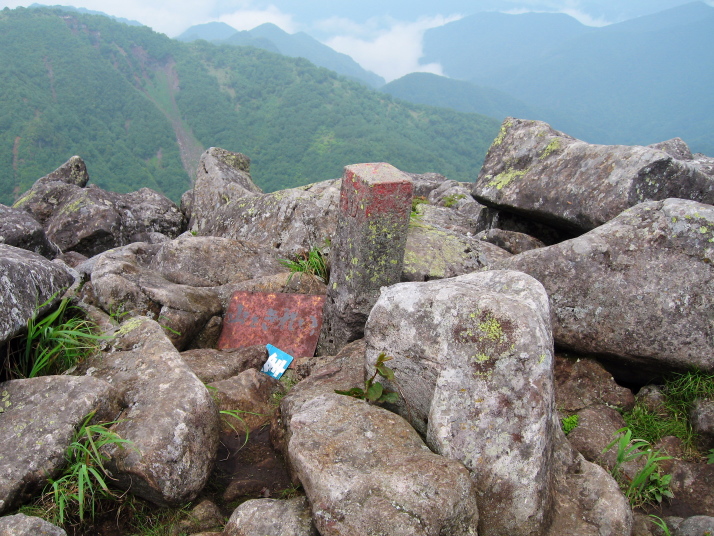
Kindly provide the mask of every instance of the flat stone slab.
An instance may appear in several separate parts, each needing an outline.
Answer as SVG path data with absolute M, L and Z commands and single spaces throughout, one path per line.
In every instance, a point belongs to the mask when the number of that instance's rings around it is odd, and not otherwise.
M 224 317 L 223 329 L 217 345 L 219 349 L 239 348 L 261 344 L 270 344 L 277 347 L 295 357 L 309 357 L 314 355 L 322 324 L 325 296 L 284 293 L 259 293 L 238 291 L 234 293 Z

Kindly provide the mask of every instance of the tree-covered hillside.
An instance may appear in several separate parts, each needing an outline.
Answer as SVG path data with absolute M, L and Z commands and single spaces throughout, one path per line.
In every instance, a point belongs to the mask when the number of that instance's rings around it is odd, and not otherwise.
M 74 153 L 86 159 L 92 181 L 105 188 L 126 192 L 146 185 L 177 199 L 188 187 L 201 150 L 214 145 L 249 155 L 256 184 L 268 191 L 341 176 L 343 166 L 356 162 L 387 161 L 408 172 L 436 171 L 458 180 L 472 180 L 477 174 L 488 146 L 498 131 L 498 121 L 475 115 L 404 103 L 300 59 L 295 59 L 248 47 L 216 46 L 205 42 L 185 43 L 172 40 L 145 27 L 132 27 L 101 17 L 41 9 L 20 9 L 0 11 L 0 202 L 9 203 L 41 176 L 56 168 Z

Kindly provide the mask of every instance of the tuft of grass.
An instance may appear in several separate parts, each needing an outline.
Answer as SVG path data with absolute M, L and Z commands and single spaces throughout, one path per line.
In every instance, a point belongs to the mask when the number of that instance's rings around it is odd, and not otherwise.
M 329 279 L 329 272 L 325 255 L 316 247 L 311 247 L 309 251 L 300 255 L 294 259 L 281 259 L 279 262 L 284 266 L 289 269 L 291 275 L 288 282 L 294 273 L 308 273 L 317 277 L 326 284 Z
M 38 312 L 55 298 L 53 297 L 44 303 L 36 307 L 33 316 L 27 321 L 27 333 L 23 350 L 9 372 L 11 377 L 20 378 L 31 378 L 44 375 L 59 374 L 75 366 L 81 361 L 98 350 L 102 341 L 108 339 L 108 336 L 97 335 L 97 325 L 82 317 L 78 308 L 69 306 L 70 298 L 63 298 L 57 308 L 42 319 L 38 319 Z
M 671 532 L 670 532 L 669 528 L 664 520 L 656 515 L 651 514 L 649 515 L 653 524 L 654 524 L 662 530 L 664 536 L 671 536 Z
M 456 205 L 459 200 L 466 198 L 466 194 L 452 194 L 444 197 L 442 202 L 444 207 L 450 208 Z
M 714 374 L 708 374 L 697 371 L 691 371 L 686 373 L 676 374 L 666 380 L 662 390 L 665 397 L 663 412 L 654 412 L 639 403 L 629 412 L 623 414 L 626 424 L 637 436 L 650 443 L 656 443 L 666 436 L 675 436 L 681 439 L 684 444 L 685 451 L 690 458 L 696 458 L 700 456 L 696 446 L 697 439 L 689 421 L 689 414 L 695 401 L 700 398 L 714 399 Z
M 658 463 L 672 458 L 668 456 L 660 456 L 658 451 L 653 451 L 647 441 L 633 438 L 633 432 L 628 428 L 622 428 L 616 432 L 616 438 L 603 450 L 603 454 L 617 444 L 616 460 L 611 472 L 633 508 L 648 504 L 661 503 L 664 497 L 673 497 L 669 488 L 671 480 L 671 475 L 661 474 Z M 636 461 L 643 457 L 644 464 L 631 480 L 622 469 L 623 464 Z
M 44 517 L 57 525 L 85 523 L 85 517 L 94 518 L 98 504 L 108 500 L 114 501 L 118 498 L 109 488 L 107 482 L 113 477 L 104 465 L 110 458 L 101 450 L 108 445 L 115 445 L 121 448 L 131 444 L 130 440 L 123 439 L 107 427 L 116 423 L 89 424 L 95 413 L 91 413 L 85 420 L 75 435 L 65 454 L 67 465 L 59 478 L 49 481 L 39 502 L 47 508 Z

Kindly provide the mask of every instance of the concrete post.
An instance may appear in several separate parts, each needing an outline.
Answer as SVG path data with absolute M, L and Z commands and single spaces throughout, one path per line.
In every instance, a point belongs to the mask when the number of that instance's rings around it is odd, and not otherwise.
M 409 176 L 387 163 L 366 163 L 347 166 L 344 172 L 341 192 L 338 227 L 332 246 L 331 272 L 323 315 L 323 325 L 317 349 L 318 355 L 333 355 L 345 344 L 362 337 L 369 312 L 379 297 L 379 288 L 400 282 L 414 186 Z

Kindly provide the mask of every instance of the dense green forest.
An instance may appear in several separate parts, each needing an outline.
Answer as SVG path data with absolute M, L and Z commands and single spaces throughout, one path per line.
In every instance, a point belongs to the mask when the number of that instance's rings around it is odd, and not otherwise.
M 486 117 L 405 103 L 300 59 L 290 58 L 250 47 L 218 46 L 203 42 L 181 43 L 143 27 L 128 26 L 104 17 L 43 9 L 6 9 L 0 12 L 0 202 L 8 204 L 40 178 L 76 153 L 86 160 L 92 182 L 106 189 L 124 192 L 148 185 L 176 200 L 188 187 L 201 150 L 214 145 L 251 156 L 254 181 L 267 192 L 340 176 L 345 164 L 385 160 L 408 172 L 436 171 L 456 180 L 474 180 L 499 123 Z

